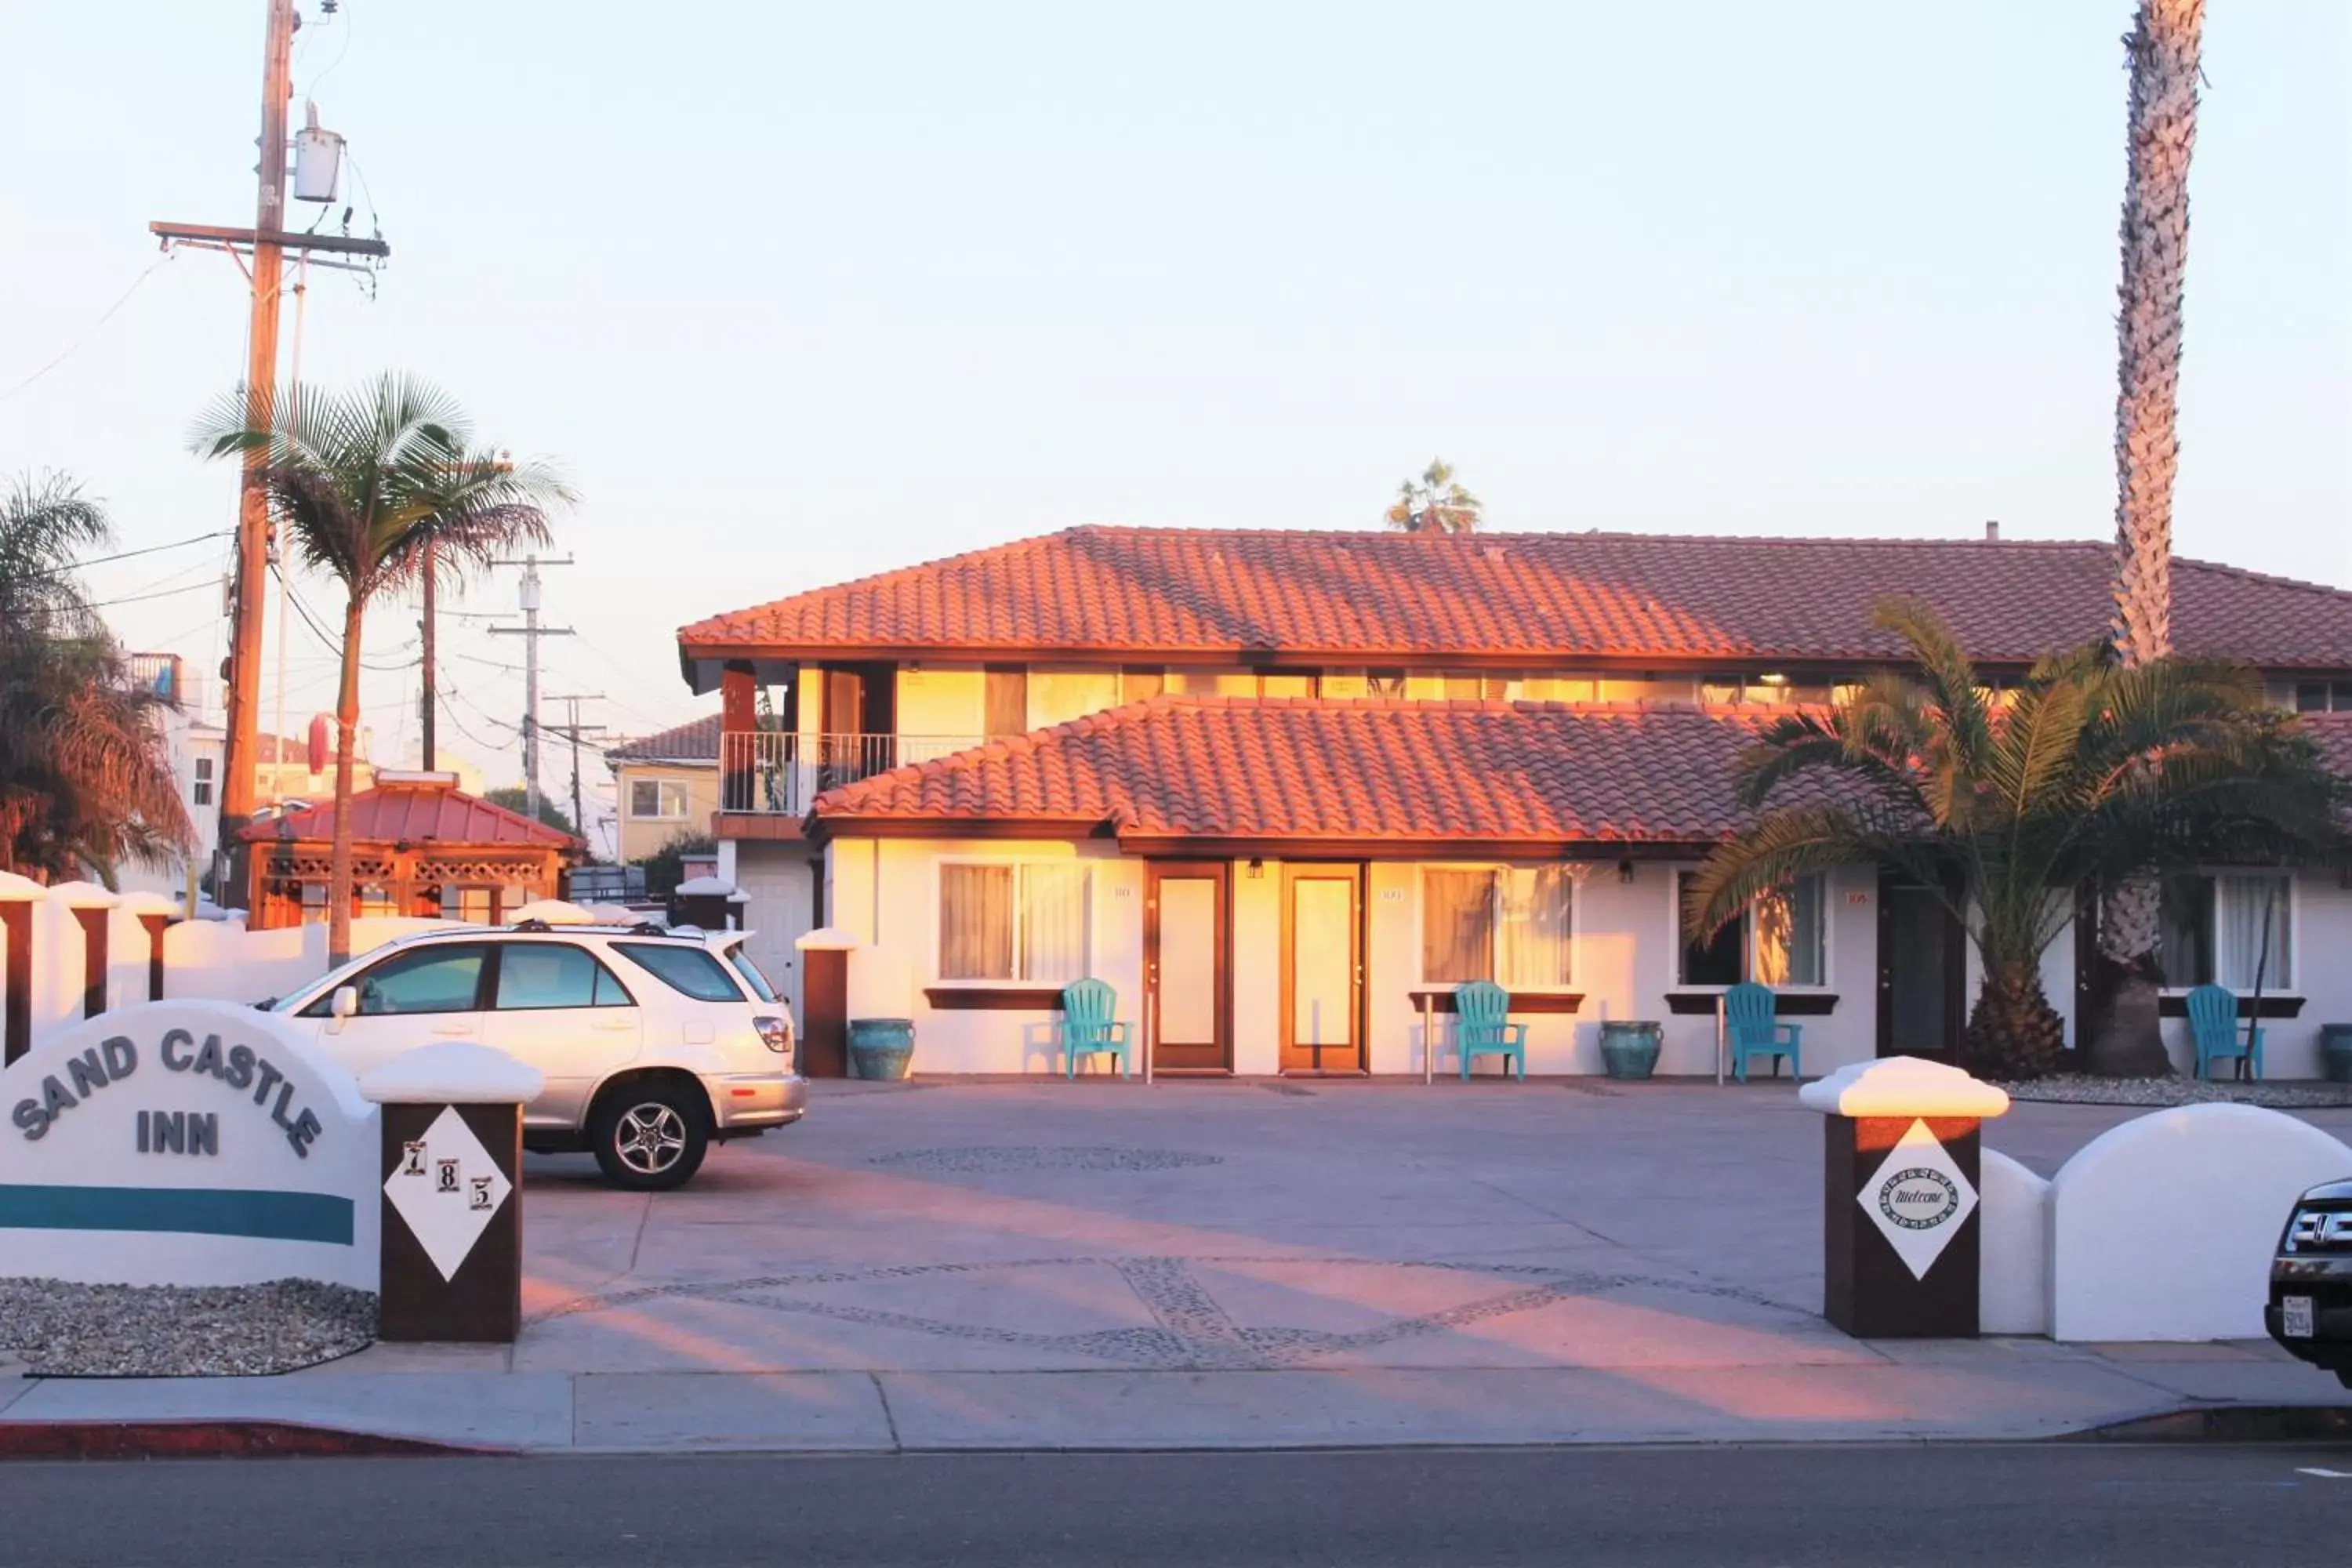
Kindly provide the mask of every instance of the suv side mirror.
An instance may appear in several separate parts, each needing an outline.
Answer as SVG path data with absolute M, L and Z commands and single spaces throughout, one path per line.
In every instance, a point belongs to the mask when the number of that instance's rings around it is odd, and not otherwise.
M 339 987 L 332 994 L 330 1005 L 330 1015 L 337 1020 L 347 1019 L 358 1014 L 360 998 L 358 989 L 354 986 L 346 984 Z

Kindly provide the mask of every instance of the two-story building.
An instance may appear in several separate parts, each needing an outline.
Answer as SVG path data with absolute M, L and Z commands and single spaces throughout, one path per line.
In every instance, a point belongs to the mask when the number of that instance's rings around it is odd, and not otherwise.
M 719 872 L 744 890 L 755 955 L 797 991 L 793 938 L 827 924 L 893 956 L 910 974 L 923 1071 L 1036 1071 L 1059 986 L 1087 974 L 1110 982 L 1159 1073 L 1412 1073 L 1454 1069 L 1443 1011 L 1462 981 L 1498 979 L 1530 1027 L 1530 1071 L 1597 1072 L 1601 1021 L 1656 1018 L 1666 1026 L 1662 1072 L 1710 1070 L 1716 994 L 1741 977 L 1769 981 L 1804 1026 L 1809 1074 L 1881 1053 L 1952 1049 L 1973 994 L 1967 942 L 1931 894 L 1860 866 L 1806 881 L 1704 948 L 1684 942 L 1676 921 L 1683 876 L 1740 820 L 1729 777 L 1762 715 L 1822 700 L 1903 652 L 1871 619 L 1882 595 L 1911 593 L 1934 603 L 1994 679 L 2100 634 L 2108 618 L 2111 548 L 2103 542 L 1769 540 L 1573 533 L 1453 537 L 1084 527 L 809 592 L 689 625 L 678 636 L 688 686 L 719 694 Z M 2317 1025 L 2352 1016 L 2352 972 L 2320 954 L 2352 949 L 2352 893 L 2336 878 L 2218 868 L 2168 911 L 2167 974 L 2268 992 L 2273 1072 L 2315 1072 Z M 2174 632 L 2181 648 L 2257 665 L 2281 704 L 2304 710 L 2352 771 L 2352 594 L 2185 560 L 2176 564 Z M 2071 937 L 2047 956 L 2050 995 L 2068 1014 L 2079 981 Z
M 716 713 L 608 748 L 604 753 L 616 781 L 617 823 L 616 859 L 625 865 L 644 860 L 680 837 L 708 834 L 719 804 L 719 773 L 720 721 Z

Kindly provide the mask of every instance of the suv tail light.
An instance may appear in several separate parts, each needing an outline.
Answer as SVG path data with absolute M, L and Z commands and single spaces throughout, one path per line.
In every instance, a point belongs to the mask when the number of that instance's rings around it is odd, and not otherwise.
M 770 1016 L 762 1016 L 755 1017 L 754 1022 L 762 1041 L 771 1050 L 776 1052 L 789 1059 L 793 1044 L 792 1026 L 788 1018 Z

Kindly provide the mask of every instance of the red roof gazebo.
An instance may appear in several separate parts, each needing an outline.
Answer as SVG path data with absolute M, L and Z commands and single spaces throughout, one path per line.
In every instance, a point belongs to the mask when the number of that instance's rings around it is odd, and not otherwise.
M 381 772 L 373 787 L 354 794 L 350 805 L 353 856 L 353 914 L 441 917 L 496 922 L 509 910 L 534 900 L 559 898 L 564 869 L 580 860 L 586 847 L 576 837 L 457 789 L 454 773 Z M 240 834 L 251 850 L 249 910 L 252 930 L 327 921 L 334 813 L 331 802 L 252 824 Z

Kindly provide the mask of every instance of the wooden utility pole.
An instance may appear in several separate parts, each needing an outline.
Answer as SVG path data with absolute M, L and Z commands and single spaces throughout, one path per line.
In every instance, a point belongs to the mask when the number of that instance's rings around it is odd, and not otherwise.
M 246 270 L 251 296 L 246 380 L 247 427 L 267 428 L 272 421 L 285 254 L 322 252 L 351 258 L 317 264 L 363 271 L 390 254 L 382 239 L 292 233 L 286 231 L 291 41 L 299 25 L 292 0 L 268 0 L 256 221 L 252 228 L 153 221 L 149 226 L 167 248 L 176 244 L 226 251 Z M 220 795 L 221 830 L 215 863 L 216 896 L 226 904 L 239 900 L 248 879 L 231 867 L 236 832 L 249 822 L 255 808 L 264 603 L 270 533 L 268 498 L 262 479 L 270 454 L 257 447 L 244 454 L 226 689 L 226 732 Z
M 422 572 L 421 638 L 422 690 L 421 697 L 421 762 L 423 770 L 429 772 L 436 769 L 436 562 L 433 547 L 429 543 L 425 550 Z
M 604 693 L 552 695 L 548 700 L 567 704 L 569 722 L 561 729 L 571 743 L 571 793 L 574 830 L 583 842 L 592 845 L 585 824 L 580 763 L 580 745 L 583 734 L 603 735 L 605 727 L 599 725 L 583 726 L 579 721 L 578 704 L 583 701 L 604 700 Z
M 266 428 L 271 418 L 276 377 L 283 252 L 273 237 L 284 231 L 291 43 L 296 25 L 292 0 L 268 0 L 258 164 L 258 190 L 252 258 L 247 385 L 247 428 Z M 243 465 L 231 629 L 219 841 L 226 848 L 250 820 L 255 807 L 259 679 L 263 640 L 263 606 L 269 534 L 268 496 L 262 479 L 269 453 L 259 447 L 247 449 Z

